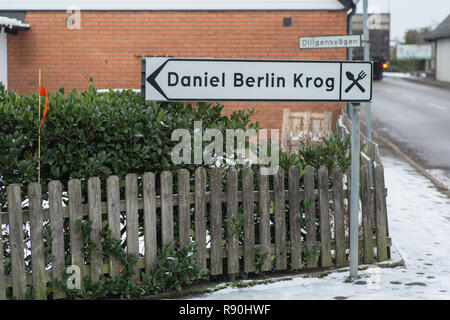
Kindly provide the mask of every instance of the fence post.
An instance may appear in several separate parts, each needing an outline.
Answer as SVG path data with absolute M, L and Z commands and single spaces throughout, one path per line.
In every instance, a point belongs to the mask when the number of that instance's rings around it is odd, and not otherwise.
M 139 253 L 138 223 L 138 197 L 137 174 L 127 174 L 125 177 L 125 191 L 126 213 L 126 226 L 127 248 L 127 254 L 133 254 L 138 255 Z M 137 263 L 134 268 L 135 274 L 135 280 L 140 280 L 139 268 Z
M 111 231 L 111 235 L 114 239 L 121 240 L 120 227 L 120 197 L 119 178 L 116 176 L 111 176 L 107 178 L 107 205 L 108 227 Z M 110 254 L 109 259 L 109 272 L 112 278 L 116 277 L 120 272 L 120 263 L 118 259 Z
M 259 233 L 261 249 L 261 255 L 266 257 L 261 268 L 262 271 L 268 271 L 272 269 L 271 248 L 270 218 L 270 212 L 269 205 L 270 201 L 269 192 L 269 176 L 262 174 L 263 170 L 264 169 L 260 168 L 258 178 L 259 193 L 258 194 L 258 205 L 260 217 L 259 229 Z
M 20 186 L 16 184 L 7 186 L 8 209 L 9 221 L 9 225 L 11 264 L 11 270 L 13 295 L 16 299 L 21 300 L 25 299 L 26 287 L 25 262 L 24 257 L 24 246 L 23 225 L 21 203 L 21 193 Z
M 299 168 L 294 166 L 289 168 L 289 199 L 290 233 L 291 261 L 291 266 L 293 270 L 300 269 L 302 266 L 302 248 L 301 244 L 300 223 L 300 200 L 299 177 Z
M 239 273 L 239 236 L 236 229 L 235 220 L 237 218 L 238 208 L 238 200 L 237 196 L 238 190 L 238 181 L 237 172 L 235 168 L 230 168 L 227 172 L 227 189 L 226 193 L 227 199 L 227 266 L 228 273 L 233 280 L 235 274 Z
M 156 264 L 157 260 L 157 229 L 156 206 L 156 196 L 155 177 L 154 173 L 145 173 L 143 176 L 143 190 L 144 212 L 144 225 L 145 257 L 145 271 L 147 275 L 149 275 L 152 267 Z
M 172 173 L 168 171 L 163 171 L 160 176 L 161 180 L 161 230 L 162 244 L 163 246 L 174 242 L 173 217 L 173 178 Z
M 276 174 L 273 176 L 274 180 L 275 201 L 274 205 L 275 227 L 275 262 L 276 270 L 283 270 L 287 268 L 286 241 L 286 220 L 285 213 L 284 176 L 284 170 L 279 166 L 277 171 L 276 169 Z
M 2 220 L 2 216 L 3 216 L 0 212 L 0 261 L 1 259 L 0 268 L 0 300 L 6 300 L 6 292 L 5 273 L 5 267 L 3 263 L 3 237 Z
M 101 183 L 99 177 L 93 177 L 88 179 L 88 199 L 89 221 L 91 221 L 91 227 L 90 238 L 97 248 L 97 249 L 90 252 L 91 256 L 90 272 L 92 280 L 98 280 L 103 273 L 103 263 L 102 246 L 101 242 L 100 233 L 102 227 L 101 206 L 100 208 L 101 200 Z
M 190 176 L 189 171 L 185 169 L 181 169 L 178 173 L 178 195 L 179 199 L 178 208 L 178 222 L 179 232 L 180 246 L 182 247 L 187 246 L 190 242 L 190 227 L 191 223 L 190 210 L 190 201 L 189 197 L 190 189 Z
M 332 172 L 333 180 L 333 192 L 335 215 L 335 232 L 336 254 L 336 265 L 339 267 L 344 266 L 346 263 L 345 233 L 344 218 L 343 183 L 342 169 L 339 167 L 335 167 Z
M 5 273 L 3 261 L 3 243 L 2 218 L 3 214 L 0 213 L 0 263 L 0 301 L 2 300 L 6 300 L 6 292 Z
M 34 297 L 38 300 L 47 300 L 45 269 L 44 241 L 43 234 L 43 221 L 42 198 L 42 191 L 40 183 L 30 183 L 28 187 L 28 194 L 30 202 L 30 232 L 31 240 L 32 274 L 32 283 L 36 296 Z
M 375 168 L 375 182 L 376 214 L 376 222 L 377 244 L 377 258 L 379 262 L 387 260 L 387 218 L 385 208 L 385 194 L 384 177 L 383 166 L 378 164 Z
M 373 263 L 373 240 L 371 210 L 372 207 L 371 202 L 371 184 L 370 179 L 369 168 L 365 164 L 361 169 L 361 193 L 362 215 L 363 234 L 364 262 L 365 264 L 369 264 Z
M 206 194 L 206 172 L 204 168 L 200 167 L 195 170 L 195 240 L 197 244 L 198 265 L 201 269 L 206 268 Z
M 307 268 L 313 268 L 317 267 L 318 263 L 317 257 L 314 253 L 316 249 L 316 223 L 315 210 L 314 177 L 314 169 L 310 166 L 306 166 L 306 172 L 304 176 L 305 199 L 311 199 L 311 204 L 306 212 L 306 229 L 307 233 L 306 238 L 306 250 L 309 255 L 307 259 Z
M 51 233 L 53 241 L 51 246 L 54 259 L 52 263 L 52 275 L 54 279 L 62 280 L 65 266 L 64 245 L 64 222 L 62 214 L 62 184 L 58 181 L 50 181 L 48 186 L 49 198 L 49 209 Z M 64 289 L 59 285 L 53 295 L 54 299 L 64 298 L 66 295 Z
M 81 253 L 83 243 L 81 231 L 77 230 L 76 225 L 77 221 L 83 218 L 82 207 L 81 184 L 80 180 L 76 179 L 69 181 L 68 185 L 69 199 L 69 217 L 70 239 L 70 243 L 71 255 L 72 259 L 71 264 L 76 266 L 80 268 L 81 274 L 81 279 L 85 278 L 84 277 L 84 259 Z M 81 281 L 81 290 L 85 289 L 84 288 L 84 283 L 85 282 Z
M 254 223 L 255 225 L 254 214 L 254 195 L 253 170 L 250 168 L 243 168 L 243 175 L 242 184 L 243 188 L 242 191 L 243 203 L 244 225 L 244 272 L 251 272 L 255 271 L 255 230 Z
M 321 166 L 318 171 L 319 195 L 320 219 L 320 229 L 321 251 L 321 267 L 328 267 L 332 265 L 331 256 L 331 237 L 330 230 L 329 199 L 329 187 L 328 170 L 326 166 Z
M 210 252 L 211 260 L 211 275 L 217 275 L 222 274 L 222 204 L 222 176 L 220 171 L 217 167 L 210 170 L 210 178 L 211 182 L 210 189 L 211 194 L 210 213 L 210 221 L 211 243 L 211 248 Z

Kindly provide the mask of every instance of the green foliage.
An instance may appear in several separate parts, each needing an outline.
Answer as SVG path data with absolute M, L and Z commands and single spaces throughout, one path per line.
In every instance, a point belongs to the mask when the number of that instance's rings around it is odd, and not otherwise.
M 180 291 L 184 285 L 188 285 L 200 280 L 209 280 L 209 270 L 205 269 L 200 269 L 197 264 L 196 253 L 196 243 L 191 243 L 184 247 L 178 248 L 171 243 L 159 250 L 157 262 L 151 271 L 149 275 L 142 274 L 142 284 L 147 296 L 171 291 L 175 290 Z
M 103 275 L 97 280 L 93 280 L 89 275 L 84 278 L 84 291 L 72 290 L 67 287 L 66 282 L 69 275 L 65 274 L 63 281 L 54 280 L 49 291 L 53 292 L 56 287 L 62 286 L 65 290 L 69 299 L 98 299 L 116 297 L 123 299 L 132 299 L 179 290 L 184 286 L 209 278 L 208 270 L 198 268 L 196 254 L 196 244 L 192 243 L 179 249 L 171 243 L 162 247 L 158 252 L 157 260 L 149 275 L 142 273 L 140 282 L 135 281 L 136 275 L 135 267 L 139 258 L 137 254 L 127 254 L 123 248 L 120 240 L 113 237 L 111 231 L 105 227 L 100 231 L 102 248 L 98 248 L 89 238 L 92 224 L 88 221 L 78 220 L 76 226 L 82 234 L 85 260 L 89 262 L 92 252 L 96 250 L 102 253 L 105 260 L 112 256 L 120 262 L 121 270 L 118 276 L 114 277 Z
M 83 255 L 84 261 L 89 263 L 91 260 L 91 253 L 94 251 L 99 250 L 91 239 L 90 235 L 92 228 L 92 221 L 88 220 L 81 220 L 81 219 L 76 221 L 75 226 L 78 232 L 82 232 L 81 233 L 83 240 L 83 246 L 81 252 L 82 257 Z
M 333 132 L 326 138 L 322 138 L 323 144 L 313 145 L 310 140 L 300 141 L 299 152 L 305 166 L 309 165 L 315 169 L 318 170 L 321 165 L 326 166 L 330 172 L 333 167 L 340 166 L 344 172 L 351 166 L 351 158 L 349 151 L 351 141 L 350 136 L 344 141 Z
M 166 170 L 174 172 L 183 167 L 193 172 L 198 165 L 176 165 L 171 162 L 171 151 L 178 141 L 171 141 L 171 133 L 178 128 L 194 130 L 194 121 L 203 121 L 203 128 L 237 129 L 257 128 L 258 124 L 249 122 L 256 111 L 239 111 L 227 116 L 222 114 L 223 105 L 199 103 L 195 107 L 186 103 L 156 103 L 145 101 L 139 94 L 129 90 L 98 93 L 91 84 L 88 91 L 79 93 L 75 89 L 66 95 L 63 88 L 49 96 L 49 107 L 47 116 L 41 131 L 41 180 L 45 194 L 49 180 L 60 180 L 64 182 L 74 178 L 81 179 L 97 176 L 103 179 L 112 174 L 122 177 L 128 173 L 160 172 Z M 6 186 L 13 183 L 24 184 L 37 180 L 38 150 L 38 94 L 20 96 L 14 92 L 8 92 L 0 85 L 0 149 L 9 151 L 0 153 L 0 207 L 6 207 Z

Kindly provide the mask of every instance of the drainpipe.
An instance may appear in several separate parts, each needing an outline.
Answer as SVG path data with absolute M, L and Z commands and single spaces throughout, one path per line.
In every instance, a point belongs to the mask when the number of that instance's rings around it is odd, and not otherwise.
M 358 1 L 354 1 L 350 12 L 347 17 L 347 35 L 352 35 L 352 18 L 355 14 Z M 351 103 L 347 103 L 347 114 L 350 120 L 352 117 L 352 105 Z M 347 60 L 352 60 L 352 56 L 353 52 L 352 48 L 348 48 L 347 51 Z

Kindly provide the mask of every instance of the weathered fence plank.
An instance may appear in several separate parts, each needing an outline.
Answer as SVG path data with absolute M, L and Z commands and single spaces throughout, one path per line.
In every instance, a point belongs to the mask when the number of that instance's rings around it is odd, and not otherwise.
M 145 173 L 143 176 L 143 189 L 144 211 L 144 230 L 145 252 L 145 271 L 147 275 L 149 275 L 153 266 L 157 263 L 157 229 L 156 206 L 156 196 L 155 177 L 154 173 Z
M 138 217 L 138 195 L 137 174 L 127 174 L 125 177 L 125 189 L 126 211 L 126 227 L 127 249 L 127 254 L 133 254 L 137 255 L 139 254 Z M 139 269 L 137 264 L 134 269 L 135 273 L 135 281 L 140 279 Z
M 102 274 L 103 262 L 103 257 L 101 251 L 102 248 L 100 232 L 102 228 L 102 219 L 100 205 L 101 207 L 101 183 L 99 177 L 93 177 L 88 180 L 88 196 L 89 218 L 91 222 L 91 227 L 90 238 L 97 248 L 97 250 L 90 251 L 91 257 L 90 273 L 93 280 L 98 280 Z
M 377 260 L 380 262 L 387 260 L 387 219 L 385 207 L 385 195 L 384 176 L 383 165 L 379 165 L 375 167 L 374 177 L 375 183 L 375 191 L 376 213 L 376 223 L 377 245 Z
M 320 222 L 320 230 L 321 252 L 321 267 L 327 267 L 331 266 L 332 262 L 331 255 L 331 238 L 330 229 L 329 198 L 329 187 L 328 170 L 325 166 L 321 166 L 318 171 L 319 192 Z
M 286 238 L 286 227 L 285 204 L 284 181 L 284 170 L 279 166 L 277 173 L 273 176 L 275 196 L 274 206 L 275 226 L 275 249 L 276 247 L 275 266 L 276 270 L 282 270 L 287 268 Z
M 311 204 L 306 211 L 306 246 L 307 258 L 306 264 L 307 268 L 313 268 L 317 267 L 318 263 L 318 258 L 315 253 L 317 248 L 316 247 L 316 229 L 315 206 L 314 183 L 314 169 L 308 165 L 306 168 L 306 172 L 304 176 L 305 199 L 311 199 Z
M 238 188 L 238 181 L 237 172 L 235 168 L 230 168 L 227 172 L 227 190 L 226 192 L 227 200 L 227 266 L 228 274 L 233 275 L 239 273 L 239 236 L 238 231 L 236 228 L 236 222 L 238 211 L 238 202 L 237 198 Z
M 36 300 L 46 300 L 47 298 L 45 272 L 45 259 L 44 248 L 43 225 L 42 196 L 42 189 L 40 183 L 30 183 L 28 187 L 28 195 L 30 203 L 30 229 L 31 245 L 32 283 Z
M 195 240 L 197 244 L 197 254 L 198 260 L 197 260 L 199 268 L 206 268 L 206 203 L 205 199 L 206 187 L 206 172 L 204 168 L 197 168 L 195 172 Z
M 361 168 L 361 195 L 362 215 L 363 237 L 363 260 L 365 264 L 371 264 L 374 262 L 372 240 L 373 236 L 372 227 L 371 207 L 372 209 L 371 198 L 371 189 L 370 182 L 369 169 L 366 165 Z
M 259 198 L 258 205 L 260 217 L 259 229 L 259 233 L 261 249 L 261 255 L 265 258 L 261 267 L 261 271 L 267 271 L 272 269 L 271 248 L 270 218 L 270 209 L 269 204 L 270 200 L 269 195 L 269 175 L 262 174 L 263 170 L 260 167 L 258 178 L 259 191 L 258 196 Z
M 299 168 L 294 166 L 289 168 L 289 210 L 290 232 L 291 260 L 291 268 L 294 270 L 302 268 L 302 249 L 301 245 L 300 222 L 300 205 L 299 172 Z
M 335 218 L 334 222 L 335 228 L 336 258 L 336 265 L 339 267 L 346 265 L 345 233 L 344 218 L 344 210 L 343 187 L 343 182 L 342 169 L 339 167 L 335 167 L 332 172 L 333 180 L 333 198 Z
M 6 283 L 4 266 L 3 259 L 3 231 L 2 226 L 3 214 L 0 213 L 0 253 L 1 257 L 0 262 L 1 260 L 0 267 L 0 300 L 6 300 Z
M 210 179 L 211 183 L 210 187 L 211 195 L 210 220 L 211 242 L 211 264 L 210 262 L 211 275 L 218 275 L 223 273 L 222 266 L 222 203 L 221 199 L 222 195 L 222 176 L 220 170 L 217 168 L 215 168 L 210 171 Z
M 160 174 L 161 182 L 161 232 L 162 242 L 163 246 L 173 242 L 174 240 L 173 212 L 173 177 L 171 172 L 165 171 Z
M 84 278 L 84 259 L 81 253 L 82 253 L 83 241 L 81 231 L 77 229 L 76 225 L 78 220 L 81 220 L 83 217 L 81 187 L 81 183 L 79 179 L 69 180 L 68 186 L 69 200 L 69 220 L 70 244 L 71 256 L 72 260 L 71 264 L 80 268 L 81 275 L 82 279 Z M 84 286 L 83 280 L 81 281 L 81 290 L 83 290 Z
M 111 176 L 107 178 L 107 193 L 108 227 L 111 232 L 111 236 L 116 239 L 121 240 L 120 223 L 120 197 L 119 178 L 116 176 Z M 110 275 L 114 277 L 120 274 L 120 263 L 118 259 L 110 254 L 109 259 Z
M 244 224 L 244 272 L 252 272 L 256 270 L 255 259 L 255 237 L 254 204 L 254 195 L 253 170 L 248 167 L 243 169 L 242 185 Z
M 65 248 L 64 239 L 64 219 L 62 213 L 62 184 L 58 181 L 50 181 L 48 186 L 49 198 L 49 214 L 51 233 L 53 240 L 51 246 L 51 252 L 54 257 L 52 264 L 52 277 L 61 281 L 62 280 L 65 267 L 65 257 L 64 252 Z M 56 299 L 62 298 L 66 296 L 64 289 L 60 286 L 58 286 L 53 294 L 53 298 Z
M 16 299 L 21 300 L 25 299 L 26 287 L 25 261 L 24 259 L 24 244 L 23 225 L 21 205 L 21 194 L 20 185 L 14 184 L 7 187 L 8 208 L 9 222 L 9 236 L 11 260 L 11 270 L 13 295 Z
M 187 246 L 190 242 L 190 226 L 191 222 L 190 217 L 190 203 L 189 199 L 190 189 L 190 175 L 188 170 L 183 169 L 178 172 L 178 222 L 180 245 L 182 247 Z

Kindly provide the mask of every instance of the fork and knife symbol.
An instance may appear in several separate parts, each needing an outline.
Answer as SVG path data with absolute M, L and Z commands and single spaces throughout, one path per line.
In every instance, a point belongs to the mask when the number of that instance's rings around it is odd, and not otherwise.
M 367 75 L 364 71 L 361 71 L 356 79 L 355 78 L 354 74 L 348 71 L 346 73 L 346 78 L 347 76 L 348 80 L 352 81 L 351 85 L 345 89 L 345 93 L 347 93 L 356 85 L 364 94 L 365 90 L 359 83 L 360 80 L 364 79 Z

